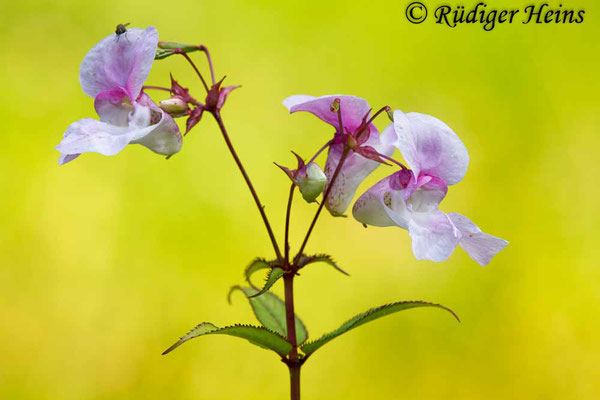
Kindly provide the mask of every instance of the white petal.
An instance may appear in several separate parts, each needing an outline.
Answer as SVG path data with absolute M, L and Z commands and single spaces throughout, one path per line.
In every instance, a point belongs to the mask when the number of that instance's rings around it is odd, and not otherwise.
M 86 118 L 73 123 L 68 127 L 63 139 L 56 148 L 59 151 L 64 155 L 69 155 L 78 154 L 86 152 L 96 152 L 108 156 L 116 154 L 122 150 L 130 141 L 130 136 L 128 133 L 127 128 L 119 127 L 92 119 Z
M 179 152 L 182 146 L 182 137 L 177 125 L 171 116 L 163 112 L 162 117 L 160 122 L 154 126 L 152 130 L 145 136 L 140 139 L 134 140 L 130 143 L 135 143 L 140 144 L 159 154 L 166 155 L 171 155 Z
M 413 113 L 404 114 L 397 109 L 394 113 L 394 128 L 398 139 L 397 144 L 409 167 L 414 171 L 415 175 L 428 174 L 443 179 L 449 186 L 458 183 L 465 175 L 470 160 L 465 146 L 455 133 L 445 123 L 434 117 L 425 114 Z
M 68 127 L 63 139 L 56 148 L 62 155 L 60 160 L 63 164 L 72 160 L 74 155 L 76 155 L 87 152 L 96 152 L 108 156 L 116 154 L 123 150 L 126 145 L 135 140 L 140 140 L 157 128 L 158 124 L 150 125 L 151 119 L 151 111 L 149 107 L 136 104 L 135 111 L 129 118 L 129 127 L 118 126 L 88 118 L 77 121 Z
M 382 227 L 389 226 L 396 226 L 395 221 L 388 215 L 387 208 L 392 206 L 391 194 L 392 190 L 389 184 L 390 177 L 388 176 L 370 188 L 357 199 L 353 207 L 352 213 L 354 218 L 358 221 L 363 224 Z
M 457 213 L 449 213 L 448 217 L 461 233 L 462 237 L 459 244 L 468 254 L 474 260 L 483 266 L 487 265 L 495 254 L 502 250 L 507 246 L 508 242 L 504 240 L 482 232 L 481 229 L 466 217 Z
M 63 165 L 67 163 L 72 161 L 77 158 L 80 154 L 61 154 L 61 156 L 59 158 L 59 165 Z
M 461 235 L 457 228 L 453 225 L 448 216 L 439 210 L 425 213 L 413 213 L 408 228 L 412 241 L 412 247 L 414 255 L 418 259 L 425 259 L 437 262 L 443 261 L 449 258 L 460 239 Z
M 310 101 L 315 99 L 315 97 L 314 96 L 306 95 L 292 95 L 283 100 L 283 105 L 290 111 L 293 106 Z

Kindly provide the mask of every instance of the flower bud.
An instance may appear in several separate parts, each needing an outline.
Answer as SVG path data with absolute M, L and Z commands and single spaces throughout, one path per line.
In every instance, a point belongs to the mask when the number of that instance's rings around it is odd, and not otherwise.
M 189 108 L 187 102 L 178 96 L 175 96 L 168 99 L 164 100 L 159 103 L 159 107 L 164 111 L 173 117 L 180 117 L 188 115 Z
M 388 117 L 391 122 L 394 122 L 393 113 L 390 107 L 388 106 L 386 106 L 386 112 Z
M 310 203 L 315 201 L 318 196 L 322 193 L 327 182 L 326 176 L 320 167 L 315 163 L 311 161 L 296 178 L 297 185 L 305 201 Z

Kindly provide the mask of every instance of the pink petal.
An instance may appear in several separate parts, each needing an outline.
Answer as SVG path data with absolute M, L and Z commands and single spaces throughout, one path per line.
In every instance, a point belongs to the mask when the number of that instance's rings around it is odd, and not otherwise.
M 425 114 L 415 113 L 404 114 L 397 109 L 394 113 L 394 127 L 397 137 L 397 145 L 408 165 L 414 172 L 416 176 L 423 174 L 434 176 L 443 179 L 448 186 L 458 183 L 465 175 L 469 161 L 468 153 L 464 145 L 455 133 L 444 123 L 436 118 Z
M 508 242 L 504 240 L 482 232 L 481 229 L 466 217 L 457 213 L 449 213 L 448 217 L 461 233 L 462 237 L 459 244 L 468 254 L 474 260 L 483 266 L 487 265 L 495 254 L 502 250 L 507 246 Z
M 331 105 L 336 98 L 340 100 L 340 105 L 343 124 L 345 128 L 353 132 L 361 125 L 363 117 L 369 112 L 370 108 L 366 100 L 358 97 L 345 95 L 329 95 L 316 98 L 316 97 L 304 95 L 296 95 L 286 98 L 283 103 L 291 113 L 299 111 L 305 111 L 309 112 L 338 129 L 339 125 L 337 113 L 330 110 Z
M 158 31 L 153 27 L 149 27 L 144 30 L 136 28 L 129 29 L 117 41 L 115 33 L 110 35 L 98 43 L 87 53 L 80 67 L 80 82 L 84 92 L 91 97 L 95 97 L 103 91 L 124 89 L 132 99 L 137 99 L 144 82 L 147 78 L 154 59 L 158 42 Z
M 437 262 L 443 261 L 449 258 L 460 239 L 461 235 L 457 228 L 453 225 L 448 216 L 440 210 L 435 210 L 430 212 L 416 213 L 412 213 L 408 228 L 412 241 L 412 248 L 416 259 L 425 259 Z

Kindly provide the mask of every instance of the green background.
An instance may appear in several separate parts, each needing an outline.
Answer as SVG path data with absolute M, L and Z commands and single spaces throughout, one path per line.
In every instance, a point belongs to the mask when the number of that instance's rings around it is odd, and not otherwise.
M 465 214 L 487 232 L 509 240 L 511 244 L 483 269 L 459 249 L 443 264 L 414 260 L 406 231 L 363 227 L 352 219 L 322 217 L 307 250 L 332 254 L 352 275 L 349 279 L 322 265 L 304 271 L 296 286 L 297 310 L 314 338 L 363 310 L 390 301 L 419 299 L 447 304 L 461 316 L 461 325 L 437 309 L 410 310 L 359 328 L 321 349 L 303 368 L 303 394 L 305 399 L 507 399 L 590 399 L 600 397 L 600 316 L 598 145 L 600 45 L 597 3 L 581 0 L 563 1 L 565 7 L 586 9 L 584 24 L 502 25 L 487 33 L 477 24 L 450 28 L 427 21 L 420 25 L 409 24 L 404 17 L 405 1 L 196 1 L 21 1 L 3 3 L 0 27 L 1 148 L 0 172 L 0 397 L 7 399 L 283 399 L 288 393 L 287 370 L 275 355 L 228 336 L 197 339 L 165 357 L 159 354 L 196 323 L 208 320 L 218 325 L 254 321 L 249 307 L 238 293 L 231 307 L 224 299 L 230 286 L 242 281 L 241 269 L 255 256 L 273 255 L 249 194 L 231 160 L 214 122 L 208 117 L 186 138 L 182 152 L 168 161 L 136 145 L 111 158 L 90 154 L 59 168 L 54 147 L 71 121 L 95 116 L 92 100 L 80 92 L 78 68 L 85 53 L 119 23 L 157 27 L 162 39 L 206 44 L 212 51 L 218 74 L 244 87 L 232 93 L 224 111 L 225 121 L 280 237 L 289 182 L 271 161 L 292 165 L 291 148 L 308 157 L 331 136 L 331 129 L 310 115 L 289 115 L 280 102 L 290 94 L 352 94 L 366 98 L 375 109 L 384 106 L 432 114 L 449 124 L 466 144 L 472 160 L 465 180 L 450 189 L 441 209 Z M 167 85 L 170 71 L 200 99 L 202 88 L 182 58 L 173 57 L 156 63 L 147 84 Z M 296 249 L 316 206 L 295 202 L 292 241 Z M 360 192 L 391 171 L 382 166 L 363 183 Z M 530 2 L 490 2 L 492 6 L 521 8 Z M 438 2 L 425 1 L 431 10 Z

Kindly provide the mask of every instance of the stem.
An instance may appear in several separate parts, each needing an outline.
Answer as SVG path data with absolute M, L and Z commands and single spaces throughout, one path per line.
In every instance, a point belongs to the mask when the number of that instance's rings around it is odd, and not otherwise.
M 313 157 L 306 163 L 307 165 L 314 161 L 321 153 L 333 143 L 333 140 L 329 140 L 325 145 L 321 147 Z
M 290 378 L 291 400 L 300 400 L 300 370 L 301 366 L 298 364 L 291 364 L 288 366 L 290 374 Z
M 292 346 L 292 349 L 289 354 L 286 362 L 288 366 L 290 374 L 290 386 L 291 400 L 300 400 L 300 373 L 301 363 L 298 357 L 295 321 L 293 289 L 293 280 L 296 273 L 292 270 L 283 276 L 285 296 L 286 322 L 288 340 Z
M 403 169 L 408 169 L 405 165 L 398 161 L 394 159 L 393 158 L 380 153 L 378 153 L 379 157 L 380 157 L 389 161 L 399 166 Z
M 142 87 L 143 90 L 148 89 L 160 90 L 170 92 L 171 90 L 171 89 L 164 87 L 158 86 L 154 86 L 146 85 Z
M 391 108 L 389 106 L 385 106 L 380 109 L 366 122 L 365 126 L 367 126 L 371 124 L 383 111 L 387 111 Z
M 331 191 L 335 181 L 340 172 L 344 162 L 348 154 L 350 149 L 345 146 L 342 155 L 334 173 L 331 180 L 328 184 L 327 188 L 325 192 L 322 200 L 313 219 L 298 253 L 296 257 L 302 254 L 310 236 L 318 218 L 326 202 Z
M 197 47 L 200 51 L 204 52 L 207 58 L 208 64 L 209 64 L 209 68 L 211 73 L 211 77 L 213 85 L 216 83 L 215 80 L 214 70 L 213 65 L 210 54 L 208 48 L 202 45 L 201 45 Z
M 285 255 L 284 257 L 286 264 L 289 264 L 289 253 L 290 249 L 289 240 L 289 231 L 291 211 L 293 197 L 296 185 L 292 182 L 290 189 L 290 191 L 287 205 L 285 225 L 285 238 L 284 242 L 285 250 L 284 248 Z
M 209 89 L 202 75 L 194 63 L 191 59 L 187 54 L 186 52 L 180 49 L 174 49 L 173 52 L 179 54 L 180 54 L 186 58 L 186 59 L 190 64 L 193 68 L 200 79 L 207 93 L 209 92 Z
M 212 112 L 212 114 L 218 124 L 224 139 L 230 152 L 232 155 L 253 197 L 268 233 L 278 260 L 281 263 L 283 259 L 273 232 L 261 202 L 247 173 L 232 144 L 219 112 L 218 110 Z
M 290 272 L 283 276 L 284 284 L 284 291 L 286 314 L 286 323 L 288 340 L 292 346 L 292 349 L 289 355 L 289 360 L 293 362 L 297 361 L 298 357 L 296 333 L 295 320 L 293 286 L 294 273 Z

